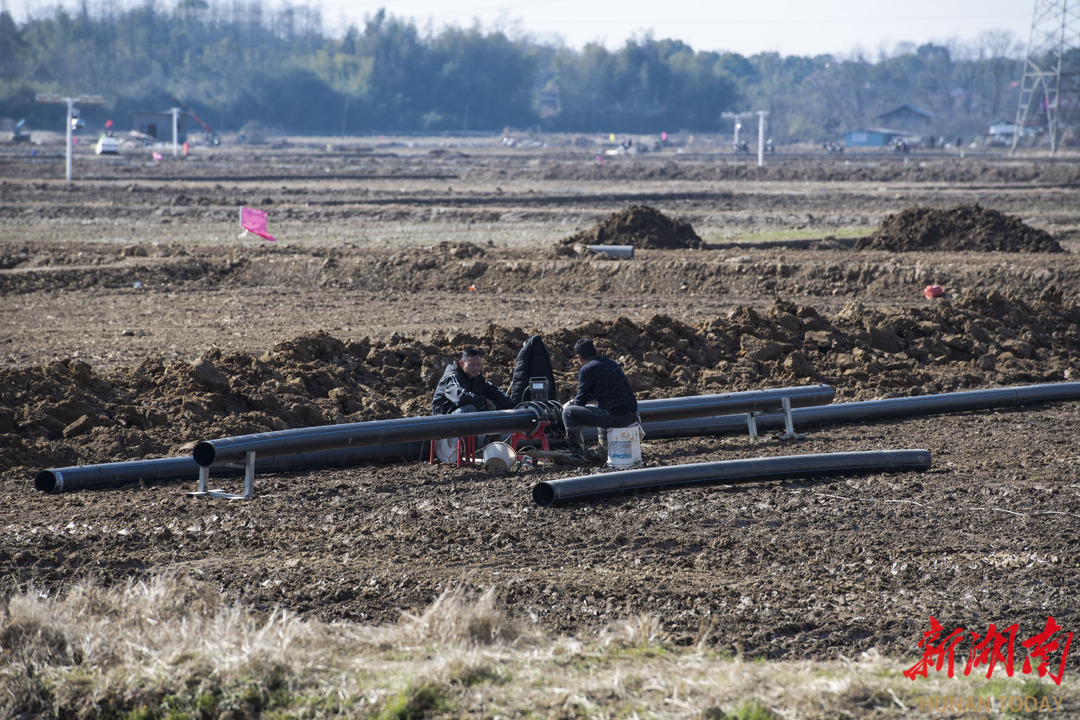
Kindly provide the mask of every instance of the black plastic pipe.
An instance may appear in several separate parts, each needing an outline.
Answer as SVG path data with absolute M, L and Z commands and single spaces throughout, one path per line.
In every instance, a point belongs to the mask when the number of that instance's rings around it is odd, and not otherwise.
M 311 451 L 460 437 L 530 431 L 536 428 L 546 409 L 530 407 L 511 410 L 407 418 L 294 429 L 231 437 L 199 442 L 192 452 L 193 459 L 202 467 L 240 461 L 252 450 L 257 458 Z M 835 392 L 828 385 L 809 386 L 643 401 L 638 406 L 643 421 L 716 415 L 721 412 L 745 412 L 777 408 L 784 397 L 790 398 L 793 406 L 830 402 Z
M 1080 382 L 1070 382 L 1008 387 L 920 396 L 834 404 L 793 409 L 792 418 L 797 427 L 815 426 L 943 413 L 1016 406 L 1032 403 L 1080 399 Z M 725 415 L 721 416 L 642 424 L 646 436 L 653 439 L 721 434 L 748 429 L 745 415 Z M 784 414 L 778 412 L 766 412 L 755 417 L 758 429 L 785 428 Z
M 36 490 L 54 494 L 88 488 L 100 488 L 124 485 L 144 479 L 149 480 L 163 480 L 184 477 L 197 478 L 199 467 L 190 457 L 169 457 L 144 460 L 118 462 L 103 464 L 52 468 L 40 471 L 35 477 L 34 485 Z
M 835 395 L 834 389 L 827 385 L 802 386 L 652 400 L 638 401 L 638 412 L 642 423 L 712 416 L 727 413 L 763 412 L 779 408 L 786 397 L 792 408 L 827 404 L 832 402 Z
M 532 431 L 538 424 L 540 417 L 536 410 L 529 408 L 520 409 L 395 419 L 292 429 L 230 437 L 196 443 L 191 456 L 199 466 L 208 467 L 216 464 L 236 462 L 246 458 L 246 452 L 255 452 L 257 457 L 272 457 L 297 453 L 458 437 Z
M 35 489 L 55 494 L 73 490 L 112 487 L 144 480 L 171 480 L 197 476 L 201 465 L 192 457 L 176 457 L 45 469 L 35 476 Z M 697 417 L 704 413 L 714 415 L 718 412 L 748 411 L 776 407 L 782 396 L 790 397 L 793 406 L 830 402 L 834 394 L 832 388 L 823 385 L 651 400 L 640 402 L 643 418 L 672 418 Z M 350 464 L 358 462 L 398 460 L 419 457 L 423 449 L 423 440 L 385 445 L 366 445 L 315 451 L 268 457 L 265 452 L 256 454 L 256 472 L 277 472 L 297 469 Z M 211 467 L 211 476 L 237 475 L 242 471 L 221 461 Z M 522 414 L 528 419 L 531 413 L 542 417 L 551 416 L 551 409 L 534 404 Z M 331 426 L 327 428 L 303 428 L 291 432 L 304 433 L 345 427 Z M 453 416 L 463 420 L 476 418 L 479 414 Z M 484 430 L 475 434 L 494 434 Z M 353 424 L 369 426 L 382 423 Z M 425 423 L 425 441 L 429 429 Z
M 681 487 L 864 473 L 880 472 L 925 471 L 930 465 L 929 450 L 917 449 L 816 454 L 733 460 L 601 473 L 542 482 L 533 487 L 533 500 L 542 507 L 571 502 L 639 492 L 649 492 Z
M 799 426 L 829 425 L 851 421 L 877 420 L 941 412 L 956 412 L 1080 398 L 1080 382 L 1044 384 L 836 404 L 819 407 L 798 407 L 791 412 Z M 145 480 L 167 480 L 197 477 L 200 465 L 190 456 L 46 469 L 35 476 L 35 489 L 46 492 L 59 493 L 73 490 L 109 487 Z M 371 461 L 388 461 L 414 458 L 422 454 L 423 442 L 415 442 L 296 453 L 274 457 L 256 457 L 256 471 L 269 472 Z M 643 422 L 646 435 L 652 439 L 720 434 L 747 430 L 745 414 Z M 743 393 L 732 393 L 725 396 L 701 396 L 643 401 L 647 417 L 651 409 L 657 409 L 656 416 L 680 405 L 697 403 L 699 397 L 731 398 Z M 784 415 L 779 412 L 765 412 L 756 417 L 759 429 L 784 428 Z M 210 469 L 212 476 L 238 474 L 243 471 L 221 464 Z M 784 388 L 773 392 L 796 390 L 801 388 Z M 585 428 L 587 434 L 596 430 Z
M 85 489 L 97 489 L 120 486 L 144 480 L 160 481 L 198 478 L 200 467 L 191 456 L 184 456 L 46 469 L 35 475 L 35 490 L 55 494 Z M 275 472 L 342 465 L 349 465 L 361 462 L 386 462 L 420 458 L 425 450 L 425 443 L 418 442 L 304 453 L 268 458 L 256 458 L 255 468 L 257 472 Z M 209 469 L 211 476 L 242 475 L 244 470 L 243 466 L 219 465 Z

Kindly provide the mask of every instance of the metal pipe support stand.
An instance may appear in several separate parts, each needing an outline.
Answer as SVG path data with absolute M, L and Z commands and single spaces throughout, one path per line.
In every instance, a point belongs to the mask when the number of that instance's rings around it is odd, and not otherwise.
M 244 488 L 244 493 L 240 495 L 226 492 L 222 489 L 208 490 L 209 466 L 200 467 L 198 491 L 186 493 L 188 497 L 207 497 L 223 499 L 240 499 L 249 500 L 253 498 L 254 492 L 254 481 L 255 459 L 256 453 L 249 450 L 246 454 L 246 461 L 243 465 L 237 464 L 226 464 L 227 467 L 243 468 L 245 477 Z
M 467 465 L 471 466 L 476 464 L 477 444 L 476 436 L 460 437 L 458 441 L 457 466 L 462 467 Z
M 457 437 L 457 451 L 455 463 L 457 467 L 462 467 L 476 464 L 477 460 L 476 456 L 477 452 L 477 438 L 473 436 Z M 436 448 L 437 440 L 429 440 L 429 464 L 436 464 L 440 461 L 437 455 Z
M 798 434 L 794 432 L 792 410 L 790 398 L 785 396 L 781 399 L 785 422 L 785 433 L 773 437 L 779 440 L 805 439 L 806 434 Z M 750 412 L 746 414 L 748 426 L 749 434 L 752 441 L 760 440 L 756 422 L 756 416 L 761 413 Z

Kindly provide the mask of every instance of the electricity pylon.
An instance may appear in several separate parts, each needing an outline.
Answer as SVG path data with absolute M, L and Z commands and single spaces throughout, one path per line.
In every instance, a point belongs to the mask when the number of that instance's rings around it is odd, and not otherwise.
M 1045 114 L 1052 154 L 1056 152 L 1063 120 L 1076 117 L 1080 101 L 1080 0 L 1036 0 L 1021 84 L 1016 124 L 1013 135 L 1012 152 L 1016 149 L 1027 120 L 1038 115 Z

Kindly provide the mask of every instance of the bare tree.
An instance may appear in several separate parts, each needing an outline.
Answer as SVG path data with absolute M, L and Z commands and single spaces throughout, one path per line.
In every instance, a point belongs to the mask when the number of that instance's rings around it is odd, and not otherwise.
M 977 52 L 980 68 L 985 77 L 983 84 L 983 91 L 988 99 L 987 112 L 992 120 L 998 119 L 1011 109 L 1004 106 L 1004 98 L 1010 82 L 1018 78 L 1017 72 L 1019 68 L 1018 63 L 1024 51 L 1023 45 L 1011 32 L 1002 30 L 993 30 L 982 33 L 977 39 Z

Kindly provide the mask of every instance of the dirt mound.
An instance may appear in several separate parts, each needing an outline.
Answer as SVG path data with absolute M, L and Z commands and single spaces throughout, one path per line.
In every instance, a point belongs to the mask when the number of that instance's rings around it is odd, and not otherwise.
M 562 245 L 629 245 L 644 249 L 698 249 L 704 243 L 688 222 L 672 219 L 652 207 L 641 205 L 631 205 L 623 210 L 612 214 L 596 225 L 562 240 Z
M 490 325 L 483 334 L 434 335 L 428 343 L 393 333 L 382 340 L 343 341 L 324 332 L 305 334 L 279 344 L 260 357 L 213 349 L 192 363 L 149 358 L 138 367 L 100 374 L 78 359 L 59 360 L 42 367 L 0 370 L 0 460 L 8 477 L 28 478 L 42 468 L 178 454 L 184 444 L 195 440 L 300 427 L 429 414 L 430 393 L 442 371 L 464 345 L 482 348 L 487 378 L 506 388 L 516 355 L 529 332 Z M 692 326 L 662 315 L 642 323 L 622 319 L 548 331 L 543 334 L 554 364 L 560 400 L 575 386 L 575 369 L 569 349 L 580 335 L 595 336 L 602 352 L 618 359 L 641 399 L 722 392 L 810 382 L 831 383 L 848 400 L 885 395 L 914 395 L 988 385 L 1059 381 L 1065 378 L 1080 347 L 1076 330 L 1080 309 L 1051 296 L 1031 305 L 993 293 L 919 308 L 874 310 L 851 304 L 829 319 L 812 308 L 778 301 L 765 314 L 742 306 L 727 316 Z
M 858 250 L 865 249 L 899 251 L 935 250 L 946 251 L 991 251 L 1025 253 L 1047 252 L 1060 253 L 1065 251 L 1047 231 L 1026 226 L 1019 218 L 973 204 L 957 206 L 943 210 L 920 207 L 910 208 L 887 217 L 875 233 L 859 240 L 854 247 Z
M 484 255 L 485 251 L 482 247 L 468 242 L 457 242 L 441 241 L 435 245 L 434 251 L 437 256 L 446 256 L 458 259 L 467 259 Z

